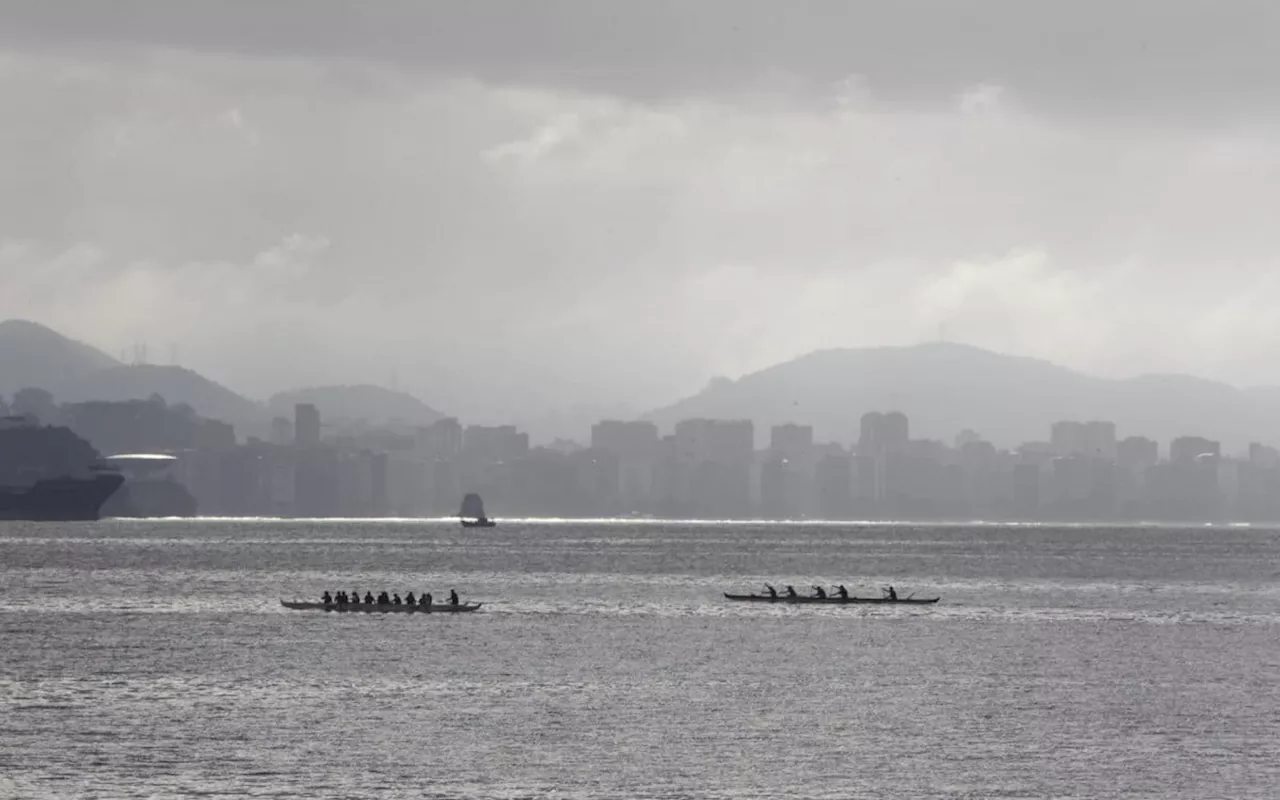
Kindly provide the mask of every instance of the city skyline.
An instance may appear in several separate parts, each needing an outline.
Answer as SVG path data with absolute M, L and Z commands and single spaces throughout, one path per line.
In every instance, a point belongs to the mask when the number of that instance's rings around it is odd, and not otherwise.
M 44 455 L 37 451 L 40 425 L 66 426 L 129 478 L 107 513 L 129 516 L 423 517 L 448 514 L 461 495 L 483 490 L 494 507 L 511 516 L 591 517 L 640 515 L 660 518 L 738 519 L 1094 521 L 1280 521 L 1280 449 L 1255 441 L 1240 458 L 1224 453 L 1220 443 L 1197 435 L 1178 436 L 1165 447 L 1144 435 L 1120 435 L 1114 422 L 1061 420 L 1052 424 L 1045 439 L 1000 449 L 969 428 L 949 442 L 912 436 L 908 416 L 897 411 L 863 413 L 853 443 L 818 441 L 811 426 L 792 422 L 768 427 L 768 446 L 759 449 L 751 420 L 683 419 L 668 434 L 652 421 L 601 420 L 592 427 L 590 442 L 531 446 L 529 435 L 512 425 L 464 425 L 451 416 L 426 425 L 374 425 L 348 420 L 327 430 L 320 409 L 312 403 L 295 403 L 292 418 L 275 417 L 269 438 L 237 438 L 231 425 L 201 418 L 183 404 L 170 406 L 161 398 L 57 404 L 48 392 L 28 388 L 0 407 L 0 436 L 15 435 L 16 450 L 0 459 L 0 476 L 12 483 L 71 474 L 87 467 L 69 462 L 65 443 Z

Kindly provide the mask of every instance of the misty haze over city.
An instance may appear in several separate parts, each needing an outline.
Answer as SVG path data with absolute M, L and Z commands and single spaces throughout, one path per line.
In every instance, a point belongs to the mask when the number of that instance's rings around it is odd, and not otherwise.
M 1273 5 L 1148 2 L 1043 6 L 1012 2 L 869 5 L 806 3 L 538 3 L 225 3 L 190 8 L 143 0 L 106 4 L 9 2 L 0 13 L 0 99 L 7 113 L 0 139 L 0 316 L 34 319 L 116 355 L 140 342 L 252 397 L 323 382 L 397 383 L 437 407 L 478 420 L 520 420 L 587 407 L 582 418 L 641 412 L 698 391 L 712 375 L 736 376 L 819 348 L 913 343 L 946 338 L 1107 376 L 1179 371 L 1242 385 L 1280 383 L 1274 261 L 1280 234 L 1267 212 L 1280 199 Z

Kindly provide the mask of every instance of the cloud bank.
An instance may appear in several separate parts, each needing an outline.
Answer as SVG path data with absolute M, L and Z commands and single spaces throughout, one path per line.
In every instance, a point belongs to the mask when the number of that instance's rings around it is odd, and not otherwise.
M 856 70 L 816 84 L 814 74 L 751 73 L 732 87 L 647 93 L 576 82 L 349 54 L 243 52 L 117 41 L 100 48 L 9 45 L 0 58 L 0 171 L 0 316 L 31 317 L 114 352 L 145 340 L 156 354 L 174 342 L 185 364 L 256 396 L 310 382 L 398 381 L 434 405 L 475 419 L 528 418 L 573 406 L 644 409 L 697 389 L 713 374 L 736 375 L 816 348 L 908 343 L 944 337 L 1109 375 L 1178 370 L 1241 383 L 1278 382 L 1275 261 L 1280 235 L 1268 212 L 1280 201 L 1280 139 L 1269 107 L 1216 120 L 1061 112 L 1019 87 L 1020 74 L 988 74 L 922 95 Z

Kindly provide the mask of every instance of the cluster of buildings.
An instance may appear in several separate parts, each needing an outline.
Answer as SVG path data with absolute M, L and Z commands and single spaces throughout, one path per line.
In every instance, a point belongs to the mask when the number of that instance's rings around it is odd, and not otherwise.
M 493 516 L 650 516 L 675 518 L 1041 520 L 1280 520 L 1280 453 L 1255 443 L 1245 458 L 1224 458 L 1218 442 L 1191 435 L 1174 439 L 1163 454 L 1157 442 L 1137 435 L 1118 439 L 1114 423 L 1062 421 L 1052 426 L 1047 440 L 1001 450 L 972 431 L 962 431 L 953 443 L 911 438 L 908 417 L 898 412 L 864 414 L 856 444 L 816 442 L 810 425 L 773 425 L 765 448 L 757 448 L 755 425 L 745 420 L 690 419 L 678 422 L 667 436 L 646 421 L 602 421 L 593 427 L 589 446 L 560 441 L 549 447 L 531 447 L 528 436 L 512 426 L 461 425 L 455 418 L 420 427 L 387 427 L 323 436 L 319 409 L 305 403 L 296 407 L 294 420 L 276 419 L 270 441 L 253 440 L 232 447 L 196 448 L 177 453 L 173 475 L 195 495 L 203 514 L 307 516 L 439 516 L 455 514 L 466 491 L 480 492 Z
M 1253 443 L 1246 458 L 1224 458 L 1218 442 L 1191 435 L 1172 440 L 1163 459 L 1157 442 L 1137 435 L 1118 440 L 1114 423 L 1099 421 L 1054 423 L 1047 441 L 1025 443 L 1012 450 L 999 449 L 973 431 L 962 431 L 952 443 L 910 437 L 909 419 L 901 412 L 870 412 L 861 417 L 859 440 L 850 446 L 815 442 L 811 426 L 788 424 L 771 427 L 767 448 L 756 450 L 750 421 L 688 420 L 678 423 L 672 436 L 660 437 L 651 422 L 603 422 L 593 428 L 592 451 L 606 455 L 618 478 L 608 481 L 618 508 L 643 508 L 654 514 L 675 516 L 848 519 L 1051 520 L 1280 520 L 1280 454 L 1273 448 Z
M 267 438 L 239 441 L 230 425 L 198 417 L 190 408 L 154 398 L 144 401 L 56 404 L 39 397 L 43 414 L 76 432 L 126 469 L 136 464 L 141 481 L 173 481 L 193 497 L 199 513 L 208 515 L 322 517 L 457 515 L 464 493 L 480 492 L 491 516 L 640 516 L 722 519 L 1045 520 L 1280 521 L 1280 452 L 1256 443 L 1239 457 L 1225 457 L 1218 442 L 1195 436 L 1176 437 L 1166 448 L 1143 436 L 1118 437 L 1115 424 L 1103 421 L 1062 421 L 1051 425 L 1047 439 L 1004 450 L 966 429 L 952 443 L 911 437 L 908 417 L 898 412 L 863 414 L 856 443 L 816 442 L 812 426 L 785 423 L 768 429 L 766 446 L 758 447 L 756 426 L 745 420 L 687 419 L 666 434 L 647 421 L 601 421 L 593 427 L 589 445 L 558 441 L 551 446 L 531 447 L 528 435 L 511 426 L 463 425 L 451 418 L 425 426 L 395 425 L 327 428 L 314 404 L 296 405 L 293 418 L 276 418 Z M 146 453 L 172 456 L 159 462 Z

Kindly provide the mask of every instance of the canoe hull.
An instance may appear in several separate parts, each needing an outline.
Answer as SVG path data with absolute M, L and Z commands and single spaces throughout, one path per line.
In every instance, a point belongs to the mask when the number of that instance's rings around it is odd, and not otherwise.
M 484 603 L 463 603 L 456 606 L 449 604 L 432 604 L 431 606 L 382 604 L 350 603 L 342 605 L 317 602 L 289 601 L 281 599 L 281 605 L 292 610 L 315 610 L 345 613 L 390 613 L 413 614 L 458 613 L 472 612 L 481 608 Z
M 838 605 L 865 604 L 897 604 L 924 605 L 938 603 L 940 597 L 926 598 L 899 598 L 895 599 L 851 596 L 847 598 L 835 597 L 820 598 L 801 596 L 792 598 L 781 594 L 777 598 L 767 595 L 745 594 L 734 594 L 725 592 L 724 596 L 729 600 L 740 601 L 793 604 Z

